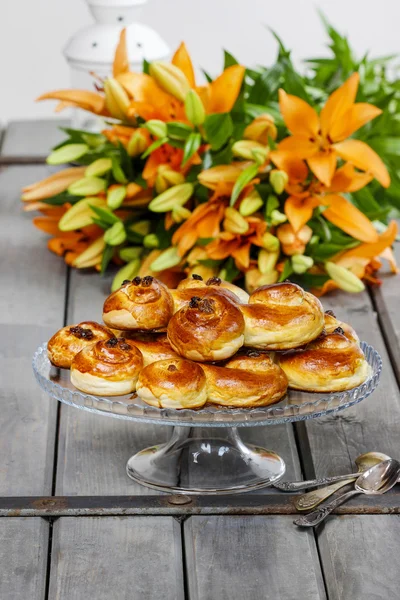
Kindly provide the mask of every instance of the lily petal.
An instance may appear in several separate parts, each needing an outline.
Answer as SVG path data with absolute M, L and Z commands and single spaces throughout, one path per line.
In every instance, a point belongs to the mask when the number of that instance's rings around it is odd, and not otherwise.
M 308 136 L 314 137 L 318 136 L 319 126 L 319 118 L 317 112 L 306 102 L 300 98 L 287 94 L 283 89 L 279 89 L 279 100 L 280 110 L 286 125 L 292 134 Z
M 297 134 L 283 139 L 278 145 L 278 151 L 281 152 L 290 154 L 293 158 L 300 159 L 307 159 L 314 155 L 318 152 L 318 146 L 315 142 L 311 141 L 309 136 Z
M 295 233 L 296 233 L 311 219 L 314 208 L 320 204 L 319 199 L 315 197 L 309 196 L 304 199 L 293 196 L 291 196 L 285 201 L 284 210 L 289 222 L 292 226 Z
M 351 163 L 347 163 L 339 168 L 334 175 L 327 191 L 332 192 L 355 192 L 364 187 L 373 179 L 373 175 L 369 173 L 358 172 Z
M 385 249 L 390 247 L 394 242 L 396 238 L 398 230 L 397 222 L 391 221 L 388 227 L 382 234 L 378 236 L 378 240 L 372 243 L 365 243 L 347 251 L 340 258 L 354 258 L 358 257 L 371 259 L 382 254 Z
M 380 254 L 380 256 L 388 261 L 391 269 L 391 272 L 395 274 L 399 273 L 399 269 L 397 266 L 396 258 L 395 257 L 393 251 L 390 247 L 386 247 Z
M 308 164 L 311 170 L 317 178 L 320 182 L 321 181 L 324 185 L 329 186 L 335 171 L 337 160 L 337 154 L 331 149 L 319 152 L 307 160 Z
M 189 82 L 191 88 L 195 88 L 195 77 L 193 65 L 185 44 L 182 42 L 174 54 L 172 58 L 171 62 L 183 72 Z
M 115 53 L 113 65 L 113 76 L 115 77 L 121 74 L 129 71 L 129 62 L 127 53 L 126 38 L 126 30 L 125 28 L 121 30 L 119 41 Z
M 38 97 L 37 101 L 48 99 L 54 99 L 69 102 L 90 112 L 97 114 L 103 114 L 105 107 L 105 98 L 99 94 L 89 91 L 72 89 L 74 90 L 58 90 L 46 93 Z
M 329 207 L 323 212 L 323 216 L 332 223 L 354 238 L 363 242 L 374 243 L 378 241 L 379 237 L 371 221 L 357 208 L 342 196 L 334 194 L 328 194 L 320 202 Z
M 334 124 L 341 121 L 344 115 L 352 106 L 354 104 L 357 93 L 359 82 L 359 77 L 358 73 L 353 73 L 349 79 L 341 86 L 331 94 L 321 111 L 320 118 L 322 134 L 325 138 L 329 134 Z
M 343 118 L 339 119 L 332 124 L 329 134 L 333 141 L 340 141 L 346 139 L 361 127 L 373 119 L 382 114 L 382 110 L 375 106 L 367 103 L 356 103 L 343 115 Z
M 343 160 L 351 162 L 356 167 L 362 170 L 371 172 L 383 187 L 387 188 L 390 184 L 390 177 L 385 165 L 378 155 L 365 143 L 359 140 L 350 139 L 345 141 L 334 144 L 333 146 L 337 153 Z
M 238 65 L 234 65 L 224 70 L 222 74 L 210 83 L 210 97 L 208 105 L 208 113 L 219 113 L 230 112 L 234 105 L 239 94 L 244 76 L 245 72 L 245 67 Z
M 287 152 L 276 150 L 270 152 L 269 157 L 272 162 L 280 169 L 286 172 L 289 178 L 289 182 L 292 184 L 303 182 L 307 178 L 308 170 L 306 163 L 301 159 L 296 158 Z

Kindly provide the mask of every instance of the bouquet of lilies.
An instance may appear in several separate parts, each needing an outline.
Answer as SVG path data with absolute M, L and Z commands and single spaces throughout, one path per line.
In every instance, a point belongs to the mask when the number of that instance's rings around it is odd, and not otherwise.
M 51 236 L 48 249 L 63 257 L 68 265 L 81 269 L 93 267 L 103 273 L 111 262 L 119 265 L 112 286 L 116 290 L 125 279 L 152 274 L 174 288 L 182 277 L 196 273 L 206 278 L 214 276 L 241 282 L 250 291 L 261 285 L 290 279 L 321 294 L 338 287 L 350 292 L 363 291 L 365 282 L 379 283 L 376 274 L 383 258 L 388 260 L 393 272 L 398 272 L 391 248 L 397 236 L 396 214 L 400 195 L 396 151 L 400 156 L 397 94 L 374 90 L 378 106 L 365 101 L 367 87 L 384 73 L 345 60 L 336 53 L 334 59 L 312 60 L 314 79 L 302 77 L 294 70 L 289 54 L 281 42 L 277 64 L 270 68 L 245 69 L 226 51 L 223 74 L 199 86 L 187 48 L 182 43 L 169 62 L 145 63 L 142 73 L 130 72 L 123 30 L 115 55 L 112 76 L 96 84 L 96 91 L 60 90 L 44 94 L 40 99 L 58 99 L 58 109 L 76 106 L 103 118 L 104 128 L 100 133 L 65 128 L 67 139 L 52 151 L 47 160 L 49 165 L 73 164 L 22 190 L 26 210 L 40 211 L 33 224 Z M 386 126 L 398 146 L 388 158 Z M 397 117 L 396 128 L 390 125 Z M 371 123 L 382 121 L 378 128 Z

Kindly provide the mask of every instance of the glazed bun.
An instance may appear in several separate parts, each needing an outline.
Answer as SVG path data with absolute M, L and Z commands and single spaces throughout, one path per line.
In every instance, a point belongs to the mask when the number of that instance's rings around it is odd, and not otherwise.
M 286 374 L 288 379 L 290 388 L 312 392 L 335 392 L 349 390 L 360 385 L 369 377 L 371 370 L 360 347 L 355 343 L 346 338 L 342 333 L 336 333 L 322 335 L 316 340 L 308 345 L 305 349 L 292 351 L 281 354 L 278 358 L 279 364 Z
M 97 322 L 87 321 L 76 325 L 71 325 L 64 327 L 58 331 L 52 336 L 47 345 L 47 349 L 48 357 L 52 364 L 58 367 L 65 368 L 70 368 L 72 360 L 76 354 L 86 347 L 90 346 L 99 341 L 111 339 L 113 335 L 112 331 Z
M 117 396 L 127 394 L 134 391 L 139 374 L 143 366 L 143 359 L 140 351 L 131 343 L 122 338 L 113 338 L 107 341 L 101 341 L 89 347 L 85 348 L 74 357 L 71 367 L 71 382 L 78 389 L 86 393 L 102 396 Z
M 231 360 L 223 367 L 211 365 L 202 365 L 207 379 L 208 402 L 219 405 L 240 408 L 248 408 L 266 406 L 277 402 L 285 395 L 287 388 L 287 377 L 280 367 L 271 360 L 267 355 L 254 352 L 253 355 L 236 357 Z
M 247 303 L 249 299 L 249 294 L 241 288 L 229 282 L 223 280 L 218 277 L 212 277 L 205 281 L 203 279 L 200 275 L 194 274 L 179 283 L 177 287 L 178 290 L 194 288 L 207 288 L 226 289 L 235 295 L 241 303 Z
M 206 378 L 200 365 L 181 358 L 157 361 L 147 366 L 140 373 L 136 388 L 138 396 L 146 403 L 159 408 L 190 409 L 201 408 L 206 403 L 207 397 Z
M 106 299 L 103 309 L 103 320 L 108 326 L 118 330 L 165 330 L 173 311 L 173 301 L 170 292 L 166 286 L 155 278 L 149 276 L 144 278 L 136 277 L 131 281 L 125 281 L 121 288 L 114 292 Z
M 338 320 L 334 314 L 332 310 L 326 310 L 324 317 L 325 322 L 324 329 L 327 334 L 335 332 L 342 333 L 346 338 L 355 343 L 359 344 L 360 342 L 359 338 L 357 334 L 353 328 L 348 324 Z
M 244 342 L 244 319 L 238 307 L 223 294 L 218 291 L 209 291 L 201 298 L 194 295 L 189 302 L 171 318 L 167 331 L 168 339 L 172 347 L 177 353 L 186 358 L 197 361 L 213 361 L 222 360 L 234 355 Z
M 172 348 L 167 338 L 167 334 L 147 335 L 138 336 L 129 332 L 126 332 L 125 339 L 129 340 L 129 342 L 139 349 L 143 357 L 143 361 L 144 367 L 157 361 L 174 358 L 181 358 Z
M 322 332 L 325 323 L 322 305 L 316 297 L 305 291 L 297 285 L 289 282 L 261 286 L 250 295 L 249 304 L 239 306 L 245 320 L 245 345 L 259 349 L 272 350 L 282 350 L 294 348 L 304 345 L 317 337 Z

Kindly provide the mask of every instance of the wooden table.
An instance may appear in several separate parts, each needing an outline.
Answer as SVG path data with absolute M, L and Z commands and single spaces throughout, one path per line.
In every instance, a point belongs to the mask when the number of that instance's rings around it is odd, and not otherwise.
M 0 156 L 1 270 L 0 309 L 1 319 L 0 516 L 0 600 L 104 600 L 226 600 L 324 600 L 388 600 L 400 598 L 400 496 L 398 490 L 377 498 L 358 497 L 339 509 L 340 516 L 331 517 L 317 532 L 297 529 L 293 524 L 293 497 L 271 490 L 236 496 L 198 496 L 181 505 L 178 497 L 155 493 L 126 478 L 125 462 L 134 451 L 167 438 L 170 428 L 122 421 L 85 413 L 55 402 L 41 392 L 32 375 L 31 358 L 35 348 L 63 324 L 88 319 L 99 313 L 110 282 L 97 275 L 69 270 L 60 259 L 46 250 L 46 237 L 31 225 L 31 215 L 21 211 L 20 188 L 49 174 L 43 158 L 60 137 L 54 120 L 10 124 L 4 134 Z M 356 455 L 374 449 L 400 459 L 400 400 L 398 387 L 400 348 L 400 279 L 389 276 L 382 287 L 359 295 L 337 293 L 323 299 L 326 307 L 333 308 L 340 318 L 353 324 L 361 336 L 380 352 L 385 362 L 381 385 L 372 397 L 351 409 L 317 420 L 268 428 L 268 446 L 282 454 L 288 465 L 287 479 L 338 474 L 352 471 Z M 245 439 L 264 445 L 266 428 L 245 429 Z

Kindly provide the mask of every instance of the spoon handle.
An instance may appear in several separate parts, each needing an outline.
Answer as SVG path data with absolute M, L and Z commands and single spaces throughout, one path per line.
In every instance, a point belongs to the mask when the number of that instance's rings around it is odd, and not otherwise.
M 344 494 L 343 494 L 328 504 L 313 511 L 307 514 L 302 516 L 294 521 L 294 524 L 303 527 L 314 527 L 318 525 L 336 508 L 345 502 L 353 496 L 360 493 L 358 490 L 353 490 Z
M 274 487 L 282 491 L 286 492 L 290 492 L 303 490 L 309 488 L 332 484 L 340 481 L 344 481 L 350 478 L 356 479 L 359 475 L 359 473 L 350 474 L 335 476 L 310 480 L 294 482 L 278 482 L 274 483 Z
M 303 494 L 296 498 L 294 503 L 297 510 L 302 511 L 311 511 L 341 488 L 355 481 L 352 477 L 351 479 L 347 479 Z

